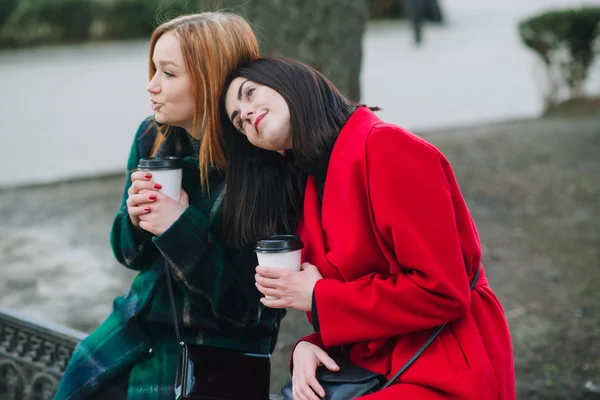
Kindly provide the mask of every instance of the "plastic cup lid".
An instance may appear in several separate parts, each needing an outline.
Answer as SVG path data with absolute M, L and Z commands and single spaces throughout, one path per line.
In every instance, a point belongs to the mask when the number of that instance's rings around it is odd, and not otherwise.
M 183 160 L 178 157 L 164 157 L 160 158 L 144 158 L 140 159 L 138 164 L 138 168 L 143 169 L 181 169 L 183 165 Z
M 303 244 L 301 240 L 298 236 L 294 235 L 274 235 L 262 239 L 257 242 L 255 248 L 255 252 L 263 253 L 267 253 L 288 252 L 298 250 L 304 248 Z

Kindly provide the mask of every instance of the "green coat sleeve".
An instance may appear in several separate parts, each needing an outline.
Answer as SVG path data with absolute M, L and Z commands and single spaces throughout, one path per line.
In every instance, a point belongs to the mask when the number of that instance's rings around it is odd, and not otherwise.
M 226 247 L 214 233 L 214 224 L 210 222 L 204 211 L 191 204 L 179 218 L 167 231 L 152 240 L 166 261 L 177 284 L 189 297 L 197 308 L 194 314 L 195 318 L 202 318 L 207 322 L 216 321 L 220 329 L 227 328 L 240 329 L 255 324 L 260 319 L 260 294 L 254 284 L 254 269 L 257 264 L 252 248 L 234 249 Z M 213 206 L 218 209 L 219 205 Z M 212 211 L 217 214 L 217 210 Z
M 153 135 L 152 129 L 154 129 L 149 120 L 145 120 L 139 127 L 134 138 L 128 158 L 126 176 L 121 204 L 113 222 L 110 237 L 110 241 L 113 252 L 117 260 L 126 267 L 131 269 L 140 271 L 149 268 L 153 261 L 159 254 L 156 248 L 152 243 L 152 234 L 146 231 L 134 227 L 128 215 L 126 203 L 128 196 L 127 192 L 132 183 L 130 178 L 131 172 L 137 168 L 139 160 L 139 147 L 140 137 L 146 134 Z

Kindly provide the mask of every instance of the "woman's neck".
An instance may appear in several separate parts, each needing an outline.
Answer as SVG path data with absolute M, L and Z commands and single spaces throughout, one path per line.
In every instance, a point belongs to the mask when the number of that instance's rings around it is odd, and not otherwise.
M 315 178 L 318 181 L 324 182 L 326 177 L 330 158 L 333 150 L 335 142 L 330 144 L 327 148 L 322 151 L 319 156 L 309 162 L 299 165 L 295 162 L 296 166 Z

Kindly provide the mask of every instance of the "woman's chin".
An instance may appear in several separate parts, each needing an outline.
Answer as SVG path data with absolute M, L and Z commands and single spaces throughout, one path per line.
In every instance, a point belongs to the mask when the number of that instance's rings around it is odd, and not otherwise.
M 252 144 L 263 149 L 272 151 L 281 152 L 285 151 L 285 146 L 281 143 L 281 139 L 278 137 L 272 137 L 268 135 L 264 136 L 256 139 Z M 274 140 L 268 140 L 272 138 Z
M 154 113 L 154 119 L 159 123 L 163 124 L 167 124 L 168 122 L 164 117 L 164 115 L 158 111 Z

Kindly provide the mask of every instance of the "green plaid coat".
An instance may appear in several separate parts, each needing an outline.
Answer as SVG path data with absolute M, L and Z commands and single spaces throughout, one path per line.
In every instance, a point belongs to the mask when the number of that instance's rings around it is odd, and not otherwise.
M 224 176 L 217 171 L 211 171 L 209 192 L 201 190 L 199 180 L 198 159 L 191 156 L 191 148 L 186 146 L 185 132 L 174 132 L 163 148 L 171 149 L 170 153 L 185 156 L 182 186 L 189 196 L 190 205 L 177 221 L 164 233 L 156 237 L 148 233 L 136 231 L 130 221 L 126 207 L 127 190 L 130 185 L 129 172 L 136 168 L 141 154 L 147 154 L 148 140 L 155 136 L 155 122 L 148 118 L 139 128 L 132 146 L 127 165 L 128 172 L 121 206 L 114 221 L 111 236 L 111 246 L 118 261 L 128 268 L 139 271 L 126 295 L 114 299 L 113 311 L 101 325 L 79 344 L 69 362 L 54 399 L 84 399 L 127 369 L 131 368 L 128 399 L 174 399 L 174 383 L 179 347 L 174 335 L 174 327 L 165 278 L 165 265 L 172 272 L 177 313 L 184 341 L 266 354 L 272 352 L 277 336 L 282 312 L 263 307 L 259 300 L 260 296 L 254 285 L 254 270 L 257 260 L 252 248 L 234 249 L 226 247 L 219 238 L 221 232 L 219 206 L 213 208 L 221 191 Z M 211 210 L 215 218 L 209 220 Z

